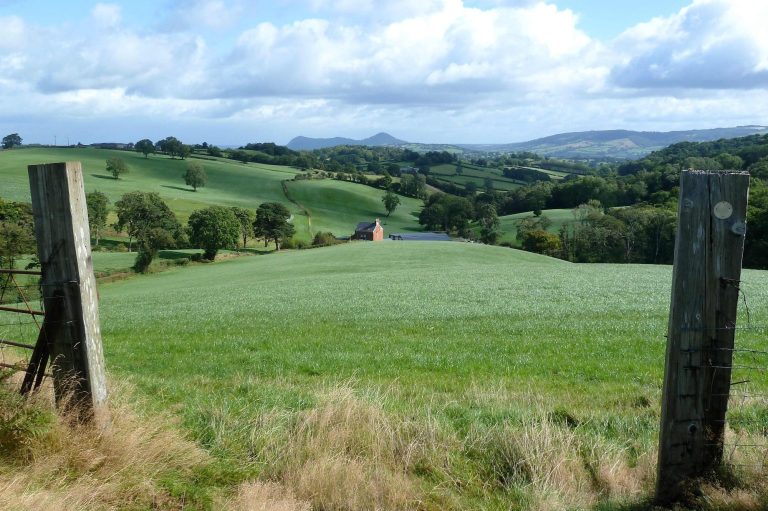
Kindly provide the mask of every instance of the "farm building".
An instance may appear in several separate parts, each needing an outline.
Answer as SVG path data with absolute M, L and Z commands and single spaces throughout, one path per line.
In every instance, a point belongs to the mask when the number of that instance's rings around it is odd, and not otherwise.
M 357 240 L 380 241 L 384 239 L 384 231 L 379 219 L 376 219 L 374 223 L 366 222 L 361 222 L 357 224 L 353 238 Z

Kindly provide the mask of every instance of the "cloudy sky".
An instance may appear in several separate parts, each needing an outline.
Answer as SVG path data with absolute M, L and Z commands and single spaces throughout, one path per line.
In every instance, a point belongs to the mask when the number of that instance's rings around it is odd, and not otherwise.
M 286 143 L 295 135 L 365 137 L 383 130 L 405 140 L 425 142 L 515 142 L 561 132 L 619 128 L 661 131 L 768 123 L 768 0 L 645 0 L 638 2 L 603 0 L 179 0 L 85 1 L 0 0 L 0 135 L 17 132 L 29 143 L 156 140 L 172 134 L 188 143 L 242 144 L 253 140 Z

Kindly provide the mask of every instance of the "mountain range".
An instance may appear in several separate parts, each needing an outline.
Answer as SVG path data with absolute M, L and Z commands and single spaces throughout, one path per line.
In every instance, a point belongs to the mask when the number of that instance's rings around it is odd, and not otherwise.
M 325 138 L 312 138 L 300 136 L 293 138 L 286 146 L 293 150 L 311 150 L 337 146 L 341 145 L 364 146 L 402 146 L 410 144 L 394 137 L 386 133 L 382 132 L 367 138 L 359 140 L 341 137 Z
M 557 134 L 524 142 L 501 144 L 426 144 L 403 141 L 383 132 L 365 139 L 357 140 L 343 137 L 323 138 L 296 137 L 289 142 L 288 147 L 295 150 L 311 150 L 341 145 L 394 146 L 405 147 L 415 150 L 445 150 L 474 153 L 500 153 L 530 151 L 541 155 L 565 158 L 603 160 L 640 158 L 651 152 L 679 142 L 701 142 L 768 133 L 768 126 L 749 125 L 735 127 L 662 132 L 652 132 L 621 130 L 588 131 Z

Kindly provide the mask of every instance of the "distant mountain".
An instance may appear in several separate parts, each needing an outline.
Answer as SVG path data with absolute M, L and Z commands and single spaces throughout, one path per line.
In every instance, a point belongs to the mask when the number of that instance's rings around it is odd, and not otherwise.
M 590 131 L 558 134 L 525 142 L 505 144 L 459 144 L 458 147 L 468 151 L 491 152 L 511 152 L 530 151 L 541 155 L 565 158 L 590 159 L 630 159 L 639 158 L 651 152 L 679 142 L 702 142 L 741 137 L 756 134 L 768 133 L 768 126 L 752 126 L 664 132 L 643 132 L 624 130 Z
M 312 138 L 300 136 L 293 138 L 286 146 L 293 150 L 311 150 L 337 146 L 342 145 L 367 146 L 401 146 L 409 143 L 396 138 L 386 133 L 381 132 L 365 139 L 359 140 L 341 137 L 327 138 Z
M 358 140 L 343 137 L 321 138 L 296 137 L 289 142 L 287 147 L 294 150 L 310 150 L 343 145 L 378 146 L 398 146 L 420 152 L 435 151 L 490 153 L 500 153 L 529 151 L 540 155 L 574 159 L 613 160 L 638 159 L 652 152 L 680 142 L 705 142 L 768 133 L 768 127 L 764 126 L 751 125 L 726 128 L 721 128 L 663 132 L 647 132 L 624 130 L 612 130 L 563 133 L 524 142 L 503 144 L 431 144 L 408 142 L 398 139 L 386 133 L 379 133 L 366 139 Z

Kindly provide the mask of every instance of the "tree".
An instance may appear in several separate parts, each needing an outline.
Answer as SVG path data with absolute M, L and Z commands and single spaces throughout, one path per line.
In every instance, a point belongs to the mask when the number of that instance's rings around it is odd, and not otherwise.
M 118 221 L 115 225 L 115 229 L 119 231 L 126 230 L 131 240 L 135 237 L 138 247 L 138 253 L 134 268 L 138 271 L 145 272 L 160 248 L 169 248 L 184 243 L 184 235 L 181 226 L 173 213 L 157 193 L 135 191 L 124 194 L 115 204 Z
M 96 245 L 99 245 L 100 236 L 101 232 L 106 226 L 109 209 L 108 206 L 109 200 L 105 194 L 99 191 L 95 191 L 86 194 L 86 200 L 90 233 L 91 237 L 95 238 Z
M 128 166 L 125 161 L 118 157 L 113 157 L 106 160 L 106 170 L 117 180 L 121 174 L 124 174 L 129 172 Z
M 232 210 L 240 225 L 240 234 L 242 237 L 242 245 L 245 249 L 249 237 L 253 232 L 253 225 L 257 216 L 254 211 L 244 208 L 236 207 L 232 207 Z
M 213 261 L 218 250 L 223 248 L 236 246 L 240 233 L 240 223 L 232 209 L 221 206 L 212 206 L 205 209 L 194 211 L 190 216 L 188 221 L 190 242 L 204 249 L 204 258 Z
M 135 144 L 134 147 L 135 150 L 144 154 L 145 158 L 148 158 L 148 154 L 155 152 L 155 145 L 151 140 L 147 139 L 142 139 Z
M 210 145 L 212 146 L 208 146 L 207 151 L 208 155 L 215 157 L 222 157 L 222 152 L 220 148 L 214 145 Z
M 22 139 L 17 133 L 13 133 L 6 136 L 2 139 L 2 147 L 5 149 L 11 149 L 15 146 L 20 146 L 22 143 Z
M 387 191 L 382 198 L 383 203 L 387 212 L 387 216 L 388 218 L 393 211 L 400 205 L 400 200 L 399 196 L 394 193 L 390 190 Z
M 191 146 L 184 144 L 179 144 L 177 153 L 182 160 L 183 160 L 191 154 L 192 150 Z
M 276 246 L 276 250 L 280 250 L 280 245 L 283 241 L 292 237 L 295 232 L 294 227 L 288 221 L 291 215 L 289 210 L 281 203 L 270 202 L 261 204 L 256 211 L 256 219 L 254 223 L 254 233 L 257 237 L 264 238 L 266 247 L 269 240 L 273 240 Z
M 484 203 L 479 206 L 477 211 L 478 221 L 481 227 L 480 234 L 480 239 L 483 243 L 490 244 L 495 244 L 497 241 L 500 234 L 500 223 L 494 205 L 490 203 Z
M 36 249 L 32 210 L 30 204 L 4 201 L 0 198 L 0 267 L 13 268 L 17 259 L 25 254 L 35 253 Z
M 189 162 L 185 175 L 183 176 L 187 185 L 193 187 L 193 191 L 196 191 L 198 187 L 204 187 L 207 182 L 207 176 L 203 167 L 203 166 L 195 162 Z

